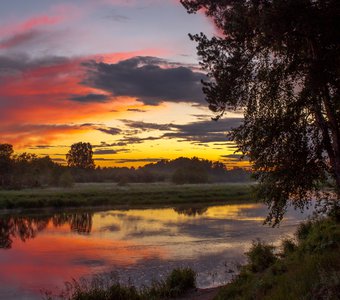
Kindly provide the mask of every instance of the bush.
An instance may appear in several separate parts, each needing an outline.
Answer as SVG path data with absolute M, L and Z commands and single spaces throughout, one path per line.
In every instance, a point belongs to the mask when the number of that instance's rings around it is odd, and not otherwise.
M 293 241 L 289 239 L 286 239 L 282 241 L 282 247 L 284 256 L 286 256 L 290 254 L 295 251 L 297 247 Z
M 173 297 L 176 296 L 183 294 L 185 291 L 190 289 L 195 288 L 196 276 L 195 272 L 192 269 L 188 268 L 184 268 L 182 269 L 174 269 L 167 278 L 166 281 L 167 290 L 169 291 L 169 296 Z
M 115 274 L 107 275 L 101 275 L 95 276 L 91 279 L 82 278 L 79 280 L 74 280 L 66 283 L 66 290 L 61 293 L 61 295 L 55 296 L 50 291 L 45 291 L 45 299 L 51 300 L 58 298 L 74 300 L 153 300 L 166 299 L 179 296 L 183 294 L 188 290 L 195 287 L 196 275 L 194 271 L 189 268 L 184 268 L 182 269 L 174 269 L 168 276 L 165 281 L 156 281 L 149 287 L 145 287 L 140 290 L 130 285 L 126 286 L 121 284 Z
M 249 267 L 251 271 L 257 273 L 257 272 L 261 272 L 263 271 L 273 264 L 277 259 L 273 252 L 274 251 L 274 247 L 270 245 L 267 245 L 260 241 L 254 241 L 251 248 L 246 254 L 248 258 L 249 262 Z
M 310 232 L 312 228 L 312 222 L 310 221 L 306 222 L 304 222 L 299 225 L 297 230 L 296 233 L 297 238 L 301 241 L 306 239 Z

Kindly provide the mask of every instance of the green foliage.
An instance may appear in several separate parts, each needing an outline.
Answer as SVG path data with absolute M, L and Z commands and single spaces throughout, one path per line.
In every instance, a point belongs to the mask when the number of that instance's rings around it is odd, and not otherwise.
M 174 269 L 167 277 L 165 281 L 154 281 L 150 287 L 144 287 L 139 290 L 133 286 L 129 285 L 122 285 L 114 275 L 110 277 L 104 276 L 95 276 L 92 280 L 82 279 L 78 281 L 74 280 L 66 284 L 66 289 L 62 294 L 62 298 L 73 300 L 152 300 L 167 299 L 183 295 L 187 291 L 195 287 L 196 276 L 195 272 L 188 268 L 182 269 Z M 48 299 L 54 299 L 55 297 L 51 293 L 47 292 L 45 297 Z
M 55 183 L 55 178 L 59 177 L 62 167 L 56 164 L 48 157 L 38 157 L 34 154 L 24 153 L 17 155 L 13 155 L 12 145 L 7 145 L 7 148 L 12 150 L 7 151 L 6 158 L 0 154 L 0 166 L 4 167 L 4 162 L 5 162 L 6 168 L 0 176 L 0 186 L 5 189 L 18 189 L 40 187 L 50 185 Z
M 203 34 L 191 35 L 192 39 L 198 43 L 197 50 L 201 60 L 201 66 L 207 73 L 210 80 L 203 83 L 203 89 L 210 108 L 216 114 L 216 120 L 227 110 L 240 108 L 244 109 L 244 123 L 232 132 L 232 137 L 236 142 L 241 152 L 249 157 L 252 163 L 256 178 L 259 182 L 258 197 L 264 200 L 271 209 L 266 221 L 275 225 L 281 221 L 286 210 L 288 200 L 293 200 L 294 205 L 303 209 L 311 198 L 310 192 L 318 191 L 322 182 L 326 181 L 329 175 L 333 178 L 338 193 L 337 200 L 340 196 L 340 87 L 338 79 L 340 74 L 340 57 L 338 52 L 340 36 L 338 29 L 340 25 L 339 0 L 289 0 L 285 1 L 263 0 L 180 0 L 191 14 L 200 10 L 213 20 L 220 34 L 209 38 Z
M 250 182 L 250 172 L 243 169 L 239 169 L 227 170 L 224 164 L 201 159 L 194 157 L 190 159 L 182 157 L 174 160 L 162 160 L 156 163 L 147 165 L 138 169 L 125 167 L 95 168 L 92 157 L 92 148 L 90 144 L 82 143 L 77 143 L 72 146 L 67 156 L 69 160 L 69 167 L 63 166 L 52 161 L 51 157 L 39 157 L 35 154 L 25 153 L 18 155 L 14 155 L 12 146 L 8 144 L 0 144 L 0 189 L 19 189 L 52 186 L 61 186 L 68 187 L 68 182 L 86 183 L 93 182 L 117 182 L 119 186 L 124 186 L 128 183 L 151 183 L 165 181 L 171 181 L 172 176 L 175 182 L 182 184 L 187 183 L 204 183 L 208 181 L 217 182 Z M 65 173 L 69 173 L 68 178 L 63 179 Z
M 196 282 L 196 274 L 192 269 L 188 268 L 183 268 L 185 269 L 174 269 L 166 279 L 166 287 L 168 291 L 169 296 L 174 297 L 178 296 L 182 294 L 187 290 L 195 288 Z
M 312 227 L 312 222 L 310 221 L 306 221 L 308 222 L 304 222 L 299 225 L 297 231 L 296 230 L 296 235 L 299 240 L 303 240 L 307 238 Z
M 234 280 L 221 289 L 216 299 L 251 300 L 255 299 L 268 300 L 305 299 L 311 300 L 324 299 L 331 300 L 339 299 L 340 291 L 340 223 L 335 222 L 336 220 L 329 218 L 307 222 L 307 226 L 303 230 L 302 239 L 299 239 L 297 245 L 288 240 L 283 242 L 285 256 L 278 258 L 261 272 L 253 271 L 250 265 L 243 267 L 240 274 L 234 278 Z M 298 231 L 302 231 L 299 227 Z
M 66 159 L 69 167 L 74 167 L 84 169 L 93 169 L 95 166 L 92 156 L 93 156 L 92 145 L 89 143 L 78 142 L 80 143 L 71 144 L 71 148 L 66 156 Z
M 121 188 L 111 183 L 93 183 L 91 184 L 78 184 L 72 189 L 59 189 L 51 188 L 16 191 L 0 191 L 0 208 L 6 208 L 10 209 L 17 208 L 75 207 L 117 205 L 167 205 L 186 204 L 190 205 L 194 201 L 196 205 L 202 204 L 223 203 L 230 203 L 242 201 L 248 201 L 252 199 L 250 186 L 245 185 L 221 184 L 212 184 L 203 186 L 193 185 L 178 186 L 164 183 L 158 184 L 131 184 L 127 187 Z
M 296 249 L 296 244 L 290 239 L 286 239 L 282 241 L 282 245 L 283 255 L 287 256 L 288 255 L 295 251 Z
M 8 185 L 10 181 L 10 175 L 12 167 L 12 161 L 13 149 L 12 145 L 8 144 L 0 144 L 0 188 Z
M 254 272 L 261 272 L 268 268 L 270 266 L 276 261 L 276 257 L 273 252 L 274 248 L 273 246 L 269 245 L 266 244 L 260 241 L 254 241 L 250 250 L 245 254 L 248 258 L 248 265 L 251 271 Z

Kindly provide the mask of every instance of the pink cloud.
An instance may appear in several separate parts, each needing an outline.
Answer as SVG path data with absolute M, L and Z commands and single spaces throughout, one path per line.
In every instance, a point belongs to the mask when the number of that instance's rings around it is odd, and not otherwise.
M 62 16 L 52 16 L 43 15 L 39 16 L 35 16 L 33 17 L 18 23 L 13 22 L 12 24 L 4 25 L 0 30 L 0 34 L 1 36 L 22 34 L 24 32 L 29 32 L 34 29 L 36 29 L 40 27 L 43 27 L 57 24 L 63 21 L 64 17 Z
M 82 67 L 82 63 L 89 60 L 103 61 L 112 63 L 140 55 L 156 55 L 164 52 L 160 49 L 142 50 L 133 52 L 109 53 L 101 55 L 68 59 L 45 58 L 45 60 L 37 61 L 23 60 L 11 61 L 17 68 L 6 73 L 0 74 L 0 100 L 1 104 L 0 117 L 0 142 L 9 142 L 19 149 L 38 144 L 48 144 L 55 140 L 59 140 L 69 135 L 85 132 L 94 129 L 90 127 L 72 126 L 76 123 L 80 124 L 89 120 L 102 120 L 113 115 L 110 111 L 121 109 L 125 111 L 124 105 L 129 105 L 133 99 L 126 97 L 114 98 L 107 94 L 108 100 L 104 102 L 96 101 L 85 103 L 72 101 L 72 97 L 85 97 L 90 94 L 106 94 L 105 92 L 91 88 L 81 84 L 86 70 Z

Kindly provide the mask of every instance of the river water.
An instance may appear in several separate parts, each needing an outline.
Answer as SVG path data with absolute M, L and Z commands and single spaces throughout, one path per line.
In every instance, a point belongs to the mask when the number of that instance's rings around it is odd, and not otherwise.
M 261 225 L 268 211 L 263 205 L 243 203 L 205 207 L 188 207 L 95 211 L 47 212 L 27 215 L 19 214 L 0 214 L 0 299 L 42 299 L 41 289 L 56 292 L 63 288 L 66 281 L 92 275 L 113 272 L 123 282 L 131 282 L 137 286 L 150 283 L 154 279 L 162 278 L 175 267 L 191 267 L 198 273 L 197 280 L 199 288 L 212 287 L 225 283 L 232 278 L 238 264 L 245 262 L 244 252 L 248 250 L 253 240 L 260 239 L 277 245 L 282 238 L 292 236 L 298 223 L 307 217 L 308 212 L 303 213 L 289 209 L 279 229 Z

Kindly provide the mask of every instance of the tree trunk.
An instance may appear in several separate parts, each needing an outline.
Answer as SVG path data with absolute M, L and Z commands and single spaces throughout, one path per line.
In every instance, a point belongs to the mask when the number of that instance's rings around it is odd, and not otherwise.
M 332 138 L 332 143 L 334 154 L 333 172 L 334 172 L 337 187 L 338 197 L 340 194 L 340 131 L 338 122 L 334 113 L 335 112 L 335 108 L 331 100 L 328 89 L 327 88 L 325 89 L 324 104 L 325 108 L 327 117 L 330 125 L 330 129 Z
M 314 106 L 316 120 L 317 124 L 321 131 L 323 139 L 323 143 L 327 152 L 330 162 L 331 172 L 335 181 L 338 198 L 340 200 L 340 138 L 338 138 L 336 131 L 331 129 L 330 122 L 326 120 L 322 112 L 321 104 L 319 104 Z M 327 116 L 329 118 L 328 113 Z

